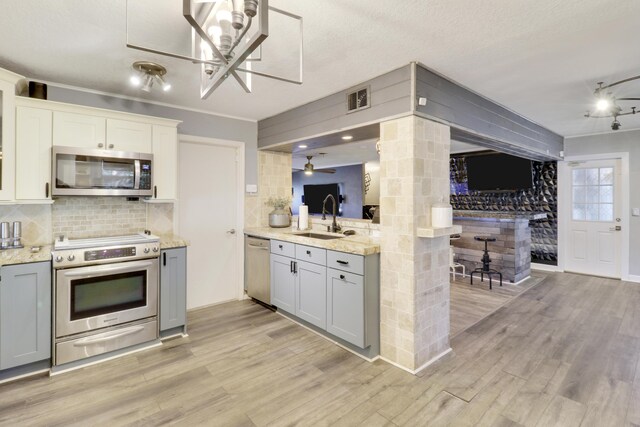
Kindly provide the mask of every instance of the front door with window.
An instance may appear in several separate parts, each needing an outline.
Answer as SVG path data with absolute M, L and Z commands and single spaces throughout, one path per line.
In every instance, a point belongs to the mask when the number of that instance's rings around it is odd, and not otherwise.
M 621 160 L 608 160 L 606 161 L 570 162 L 568 178 L 571 190 L 568 195 L 571 199 L 568 215 L 567 245 L 565 270 L 575 272 L 600 276 L 621 278 L 621 239 L 622 231 L 620 214 L 621 210 Z

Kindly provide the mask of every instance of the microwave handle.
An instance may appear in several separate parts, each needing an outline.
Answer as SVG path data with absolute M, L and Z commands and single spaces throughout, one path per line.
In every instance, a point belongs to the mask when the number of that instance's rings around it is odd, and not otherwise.
M 140 160 L 136 158 L 135 163 L 135 174 L 134 189 L 139 190 L 140 188 L 140 179 L 141 169 Z

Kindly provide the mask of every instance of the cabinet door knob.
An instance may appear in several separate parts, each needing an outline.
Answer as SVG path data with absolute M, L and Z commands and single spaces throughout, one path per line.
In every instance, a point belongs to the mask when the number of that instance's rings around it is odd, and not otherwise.
M 49 196 L 49 185 L 51 185 L 47 182 L 45 185 L 45 198 L 48 198 Z
M 279 249 L 283 249 L 283 245 L 278 245 Z
M 154 198 L 158 199 L 157 198 L 157 186 L 154 186 Z
M 114 144 L 109 144 L 108 147 L 109 149 L 113 149 L 114 148 Z
M 102 143 L 98 143 L 98 148 L 103 148 L 104 146 L 104 144 Z
M 307 250 L 306 253 L 307 255 L 311 255 L 311 251 L 309 250 Z
M 343 280 L 345 279 L 345 276 L 344 275 L 340 275 L 340 279 Z

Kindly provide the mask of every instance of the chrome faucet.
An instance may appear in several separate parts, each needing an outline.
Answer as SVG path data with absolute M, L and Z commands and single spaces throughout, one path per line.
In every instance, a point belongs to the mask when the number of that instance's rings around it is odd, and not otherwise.
M 326 217 L 325 213 L 327 213 L 325 206 L 327 201 L 327 200 L 331 199 L 333 203 L 332 213 L 333 217 L 333 221 L 331 227 L 331 231 L 334 232 L 338 232 L 342 229 L 341 228 L 337 223 L 336 218 L 336 206 L 337 204 L 335 199 L 333 195 L 332 194 L 328 194 L 325 198 L 323 202 L 322 211 L 322 220 L 326 220 Z

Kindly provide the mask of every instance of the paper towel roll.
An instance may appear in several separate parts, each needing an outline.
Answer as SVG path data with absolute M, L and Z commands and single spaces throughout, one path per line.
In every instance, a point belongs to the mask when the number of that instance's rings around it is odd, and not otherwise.
M 299 220 L 298 224 L 300 230 L 306 230 L 308 227 L 309 219 L 308 210 L 308 206 L 306 205 L 302 205 L 300 206 L 299 207 L 299 214 L 298 218 Z

